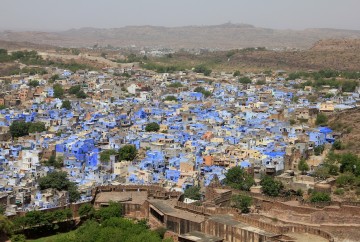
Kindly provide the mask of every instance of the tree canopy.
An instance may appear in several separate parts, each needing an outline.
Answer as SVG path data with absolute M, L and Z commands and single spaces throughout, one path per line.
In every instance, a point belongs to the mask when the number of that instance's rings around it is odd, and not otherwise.
M 208 68 L 204 65 L 199 65 L 194 68 L 194 72 L 199 73 L 201 73 L 205 75 L 205 76 L 209 76 L 211 74 L 212 70 Z
M 239 82 L 243 84 L 248 84 L 252 83 L 252 80 L 248 77 L 243 77 L 239 79 Z
M 331 200 L 331 198 L 329 194 L 327 193 L 321 192 L 317 192 L 315 191 L 311 193 L 310 198 L 310 202 L 314 202 L 312 203 L 319 202 L 330 202 Z
M 51 155 L 50 157 L 45 163 L 46 166 L 52 166 L 56 168 L 61 168 L 63 165 L 63 157 L 58 157 L 57 159 L 55 155 Z
M 87 97 L 86 93 L 82 90 L 80 90 L 76 95 L 77 98 L 83 99 L 87 98 Z
M 46 176 L 39 178 L 38 182 L 41 190 L 51 188 L 55 189 L 59 191 L 65 190 L 69 192 L 69 196 L 70 202 L 74 202 L 78 200 L 80 198 L 80 194 L 77 190 L 76 184 L 68 180 L 66 172 L 59 171 L 55 171 L 50 173 Z
M 230 168 L 225 175 L 225 179 L 224 180 L 225 184 L 235 189 L 249 191 L 251 186 L 255 184 L 254 179 L 251 175 L 246 172 L 245 170 L 238 166 L 235 166 L 237 167 Z
M 328 117 L 323 113 L 319 113 L 316 118 L 315 124 L 318 125 L 322 126 L 326 125 L 328 121 Z
M 54 239 L 54 242 L 76 242 L 80 241 L 93 242 L 106 242 L 111 241 L 118 242 L 137 242 L 141 241 L 152 242 L 159 242 L 163 241 L 160 234 L 155 231 L 149 230 L 144 223 L 136 222 L 125 218 L 117 217 L 112 217 L 105 220 L 100 223 L 94 220 L 88 220 L 76 230 L 72 233 L 68 233 L 60 236 Z
M 120 161 L 127 160 L 125 161 L 130 161 L 134 160 L 137 154 L 137 150 L 135 146 L 133 145 L 124 145 L 124 146 L 120 148 L 118 153 L 119 155 L 119 159 Z
M 59 99 L 63 98 L 64 94 L 64 91 L 62 85 L 57 83 L 58 84 L 54 84 L 53 86 L 54 92 L 54 96 L 55 98 L 59 98 Z
M 309 170 L 309 166 L 308 165 L 304 159 L 301 159 L 298 164 L 298 170 L 301 171 L 302 174 L 306 174 L 304 173 Z
M 30 133 L 42 132 L 46 130 L 45 123 L 41 122 L 31 122 L 29 126 L 28 131 Z
M 46 130 L 45 124 L 42 122 L 26 122 L 22 120 L 16 120 L 18 121 L 14 121 L 10 126 L 10 132 L 13 138 L 14 137 L 20 137 L 28 135 L 29 133 L 42 132 Z
M 71 107 L 71 102 L 68 100 L 64 100 L 63 99 L 61 108 L 64 108 L 68 110 L 71 110 L 72 106 Z
M 35 87 L 39 86 L 39 81 L 37 80 L 32 80 L 27 84 L 31 87 Z
M 236 70 L 233 74 L 234 77 L 240 76 L 241 74 L 239 70 Z
M 116 150 L 110 149 L 112 150 L 106 150 L 101 152 L 100 155 L 100 161 L 103 162 L 109 162 L 110 160 L 110 156 L 112 155 L 116 155 L 118 152 Z
M 81 86 L 79 85 L 73 85 L 75 86 L 71 86 L 68 91 L 70 95 L 71 94 L 75 95 L 81 90 Z
M 231 199 L 233 206 L 241 210 L 242 213 L 249 213 L 250 211 L 250 207 L 252 202 L 252 198 L 249 196 L 238 194 L 240 195 L 233 195 Z
M 84 217 L 91 218 L 95 216 L 95 211 L 94 207 L 90 204 L 86 203 L 86 204 L 81 205 L 78 211 L 78 212 L 80 216 L 80 217 Z
M 196 87 L 194 90 L 194 92 L 202 93 L 204 96 L 206 98 L 210 96 L 211 96 L 211 92 L 206 90 L 204 87 Z
M 154 122 L 150 123 L 148 123 L 145 128 L 145 131 L 148 132 L 155 132 L 159 131 L 160 128 L 159 124 L 158 124 Z
M 194 186 L 192 186 L 188 188 L 184 191 L 184 197 L 187 198 L 195 200 L 200 200 L 201 198 L 200 187 Z
M 165 96 L 167 97 L 163 100 L 168 101 L 177 101 L 177 98 L 175 96 L 169 95 L 171 96 Z
M 262 187 L 262 189 L 263 193 L 269 196 L 273 196 L 274 197 L 279 196 L 280 193 L 283 188 L 283 184 L 279 181 L 276 180 L 272 177 L 268 176 L 264 176 L 261 181 L 260 184 Z

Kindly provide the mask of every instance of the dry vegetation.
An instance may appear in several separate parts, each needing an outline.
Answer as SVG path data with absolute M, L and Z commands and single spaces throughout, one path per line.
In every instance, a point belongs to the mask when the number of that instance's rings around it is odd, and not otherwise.
M 329 118 L 329 126 L 336 131 L 343 133 L 341 140 L 344 145 L 344 149 L 337 152 L 350 152 L 355 154 L 360 155 L 360 145 L 359 147 L 360 139 L 360 108 L 351 109 L 343 111 L 332 114 Z
M 310 49 L 302 51 L 278 51 L 246 49 L 242 50 L 226 51 L 210 52 L 197 55 L 181 52 L 174 54 L 172 58 L 163 57 L 153 59 L 153 61 L 159 64 L 174 65 L 192 67 L 201 64 L 213 69 L 229 71 L 236 70 L 262 70 L 269 69 L 276 70 L 281 69 L 297 71 L 298 70 L 319 70 L 324 69 L 347 70 L 355 71 L 360 70 L 360 40 L 341 40 L 336 42 L 337 49 L 334 47 L 333 40 L 328 41 L 323 41 L 319 42 Z M 329 44 L 330 48 L 326 48 L 327 44 Z

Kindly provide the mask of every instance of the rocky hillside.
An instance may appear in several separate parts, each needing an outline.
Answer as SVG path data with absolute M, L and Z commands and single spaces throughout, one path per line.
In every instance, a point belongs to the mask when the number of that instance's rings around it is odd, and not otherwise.
M 282 69 L 295 71 L 300 70 L 313 70 L 330 69 L 343 70 L 360 71 L 360 49 L 358 44 L 360 40 L 327 40 L 318 42 L 311 48 L 307 50 L 289 51 L 254 50 L 241 50 L 233 51 L 229 59 L 229 51 L 210 52 L 199 55 L 193 55 L 185 53 L 178 53 L 173 56 L 175 57 L 170 59 L 158 58 L 155 61 L 161 64 L 172 65 L 190 65 L 195 66 L 199 64 L 203 64 L 213 69 L 224 70 L 259 70 L 270 69 L 275 70 Z
M 354 109 L 346 110 L 332 114 L 329 118 L 329 123 L 330 127 L 339 132 L 343 133 L 343 137 L 341 138 L 342 144 L 343 142 L 345 149 L 341 152 L 349 152 L 354 153 L 360 155 L 360 145 L 359 147 L 360 141 L 360 108 L 356 108 Z
M 251 25 L 241 24 L 222 24 L 224 25 L 208 26 L 164 27 L 148 26 L 132 26 L 120 28 L 107 29 L 89 28 L 74 29 L 61 32 L 14 32 L 8 31 L 0 33 L 0 40 L 15 41 L 25 41 L 33 43 L 70 47 L 86 47 L 96 45 L 105 46 L 110 45 L 118 47 L 124 47 L 134 45 L 141 47 L 159 47 L 182 48 L 210 48 L 222 50 L 252 47 L 283 48 L 296 48 L 305 49 L 309 48 L 317 41 L 324 39 L 360 38 L 360 31 L 350 30 L 325 29 L 287 30 L 280 30 L 255 27 Z

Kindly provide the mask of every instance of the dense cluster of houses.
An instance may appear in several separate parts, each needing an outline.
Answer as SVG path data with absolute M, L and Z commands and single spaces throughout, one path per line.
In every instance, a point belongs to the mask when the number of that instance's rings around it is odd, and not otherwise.
M 249 75 L 253 83 L 242 84 L 230 74 L 222 73 L 207 79 L 200 79 L 193 73 L 159 74 L 139 69 L 107 69 L 100 72 L 77 71 L 76 73 L 55 68 L 47 70 L 49 74 L 31 76 L 25 75 L 0 78 L 2 89 L 0 102 L 5 108 L 0 111 L 0 202 L 7 205 L 7 214 L 20 210 L 45 209 L 63 205 L 69 202 L 67 191 L 40 190 L 36 180 L 57 169 L 43 163 L 52 156 L 61 157 L 62 170 L 67 172 L 69 179 L 77 184 L 81 195 L 80 201 L 91 200 L 91 189 L 96 186 L 110 184 L 159 184 L 172 190 L 182 191 L 194 185 L 207 186 L 213 179 L 224 180 L 227 169 L 239 165 L 258 179 L 262 174 L 279 175 L 289 170 L 297 171 L 299 159 L 312 157 L 316 146 L 334 142 L 337 134 L 327 127 L 317 127 L 313 125 L 319 112 L 326 112 L 355 107 L 359 98 L 359 91 L 340 96 L 337 90 L 324 87 L 323 91 L 338 94 L 328 98 L 319 98 L 315 103 L 305 98 L 314 92 L 311 87 L 296 90 L 292 86 L 304 81 L 300 80 L 287 81 L 279 76 Z M 10 125 L 17 120 L 28 122 L 44 122 L 47 130 L 41 133 L 34 133 L 15 139 L 11 138 Z M 100 162 L 100 153 L 112 149 L 117 150 L 128 143 L 137 147 L 138 154 L 134 161 L 120 161 L 117 155 L 112 155 L 109 162 Z M 68 94 L 62 99 L 55 98 L 53 84 L 49 80 L 55 73 L 60 77 L 54 82 L 61 84 L 65 92 L 72 86 L 79 84 L 88 97 L 84 100 Z M 159 132 L 145 132 L 145 126 L 153 121 L 161 126 Z M 73 107 L 69 110 L 61 107 L 63 100 L 70 100 Z M 194 89 L 200 86 L 212 94 L 208 97 Z M 313 159 L 310 171 L 320 164 L 322 159 Z M 39 86 L 30 88 L 30 80 L 39 80 Z M 266 84 L 257 85 L 259 79 Z M 174 96 L 176 100 L 166 99 Z M 132 77 L 125 77 L 124 72 Z

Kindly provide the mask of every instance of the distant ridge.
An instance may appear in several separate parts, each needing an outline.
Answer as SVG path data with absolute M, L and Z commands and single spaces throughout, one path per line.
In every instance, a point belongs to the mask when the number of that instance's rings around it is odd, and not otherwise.
M 105 28 L 90 28 L 71 29 L 66 31 L 58 32 L 26 31 L 18 32 L 8 31 L 0 32 L 0 40 L 22 42 L 28 42 L 40 44 L 69 47 L 87 47 L 95 45 L 104 46 L 125 47 L 134 45 L 138 47 L 159 47 L 181 49 L 179 48 L 193 49 L 206 48 L 223 50 L 253 47 L 282 48 L 291 48 L 306 49 L 310 48 L 318 41 L 324 39 L 360 39 L 360 30 L 322 29 L 288 30 L 281 30 L 257 27 L 247 24 L 237 24 L 228 23 L 220 25 L 204 26 L 165 27 L 157 26 L 130 26 L 119 28 L 103 29 Z

